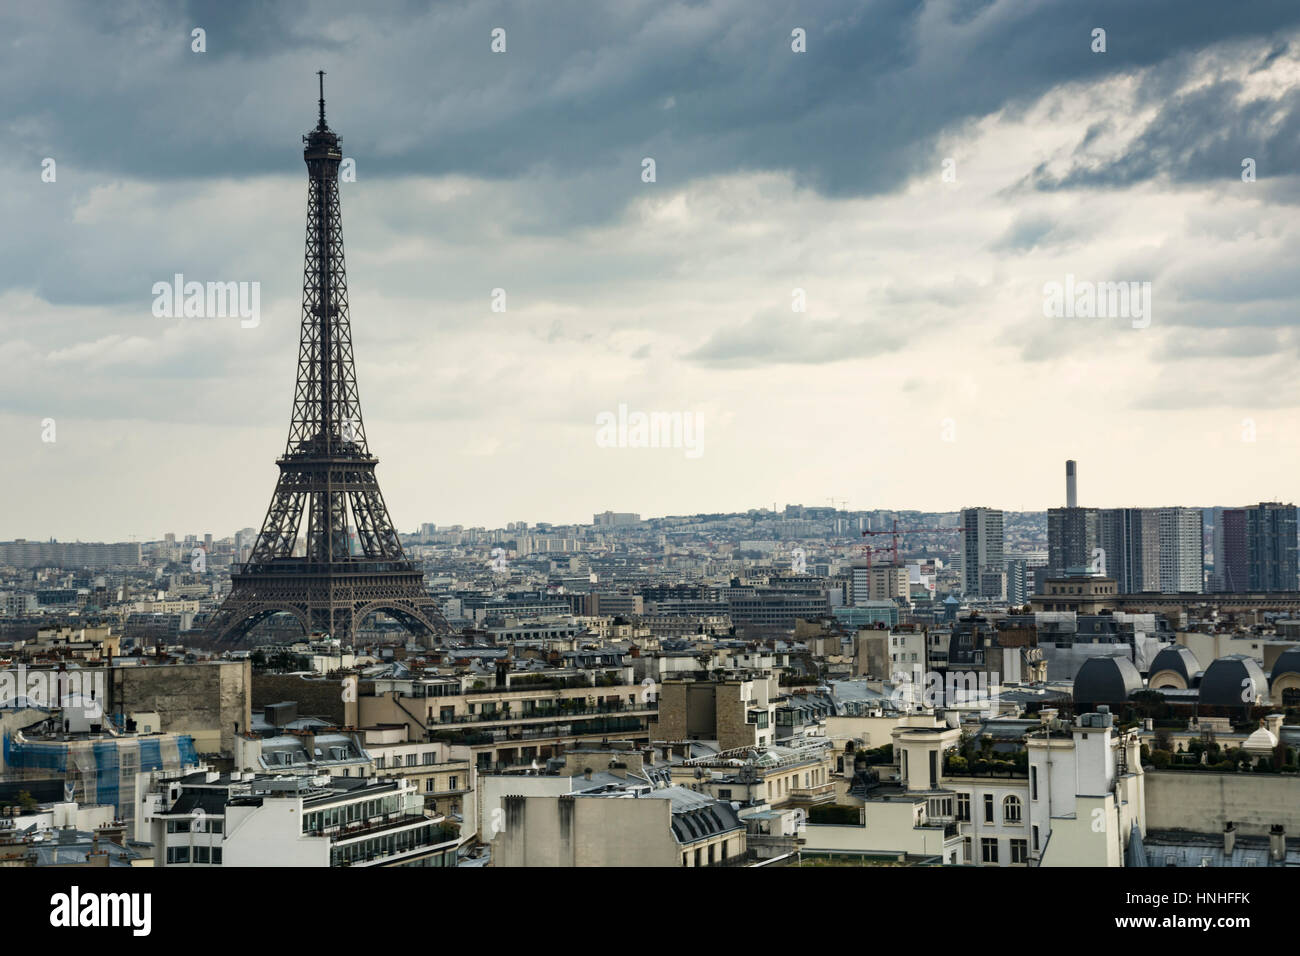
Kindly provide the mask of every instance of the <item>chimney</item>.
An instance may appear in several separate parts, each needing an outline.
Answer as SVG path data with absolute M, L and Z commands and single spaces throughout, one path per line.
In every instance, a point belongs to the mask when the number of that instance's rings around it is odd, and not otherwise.
M 1273 862 L 1281 862 L 1285 859 L 1286 853 L 1286 842 L 1285 829 L 1282 825 L 1278 824 L 1271 827 L 1269 836 L 1270 848 L 1270 857 Z
M 1074 460 L 1067 460 L 1066 465 L 1066 487 L 1067 497 L 1066 502 L 1068 508 L 1077 508 L 1077 486 L 1076 463 Z
M 1225 823 L 1223 834 L 1223 851 L 1226 864 L 1233 853 L 1237 828 L 1234 822 L 1229 821 Z

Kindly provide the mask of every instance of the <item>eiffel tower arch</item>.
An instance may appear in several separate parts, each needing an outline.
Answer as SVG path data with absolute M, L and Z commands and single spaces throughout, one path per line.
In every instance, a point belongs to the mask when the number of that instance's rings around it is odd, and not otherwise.
M 204 636 L 217 643 L 241 642 L 255 625 L 277 613 L 290 613 L 307 632 L 321 631 L 346 642 L 367 615 L 384 611 L 420 637 L 449 635 L 452 631 L 424 587 L 422 570 L 406 557 L 374 474 L 378 460 L 368 449 L 355 376 L 337 174 L 342 158 L 338 136 L 326 125 L 321 71 L 318 125 L 303 138 L 308 175 L 307 223 L 300 342 L 293 410 L 285 451 L 277 461 L 280 473 L 263 525 L 247 562 L 232 569 L 232 590 L 208 624 Z M 304 549 L 296 548 L 305 519 Z

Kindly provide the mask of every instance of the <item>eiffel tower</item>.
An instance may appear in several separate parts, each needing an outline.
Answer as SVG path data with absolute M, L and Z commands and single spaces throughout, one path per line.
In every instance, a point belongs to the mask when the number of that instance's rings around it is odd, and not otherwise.
M 361 416 L 352 349 L 338 184 L 341 139 L 326 125 L 322 70 L 320 73 L 319 124 L 303 138 L 309 185 L 300 345 L 293 412 L 276 490 L 248 562 L 232 570 L 232 590 L 206 627 L 206 637 L 216 643 L 241 641 L 257 623 L 279 612 L 293 615 L 306 633 L 323 632 L 346 643 L 362 619 L 377 611 L 390 615 L 418 636 L 450 634 L 449 626 L 424 588 L 422 571 L 407 559 L 390 519 L 375 474 L 377 460 L 369 451 Z M 305 553 L 294 554 L 304 513 L 306 517 Z M 355 547 L 350 546 L 350 530 L 355 528 Z

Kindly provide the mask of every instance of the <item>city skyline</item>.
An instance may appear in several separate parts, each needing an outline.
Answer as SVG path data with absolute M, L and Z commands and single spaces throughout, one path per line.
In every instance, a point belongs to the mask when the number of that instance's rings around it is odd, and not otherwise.
M 256 534 L 258 524 L 254 522 L 225 530 L 196 531 L 198 524 L 190 522 L 153 533 L 131 532 L 122 537 L 106 537 L 94 538 L 84 535 L 68 537 L 50 534 L 0 536 L 0 541 L 24 540 L 37 542 L 47 540 L 69 543 L 77 542 L 162 541 L 168 533 L 178 537 L 211 535 L 218 540 L 233 537 L 236 533 L 250 529 Z M 511 525 L 523 522 L 531 529 L 541 525 L 556 527 L 593 525 L 592 516 L 601 513 L 588 509 L 587 517 L 568 520 L 551 520 L 518 515 L 496 523 L 473 523 L 453 517 L 444 521 L 421 520 L 396 524 L 397 533 L 406 536 L 417 534 L 424 525 L 436 525 L 439 530 L 457 527 L 466 529 L 505 530 Z M 736 508 L 705 511 L 687 511 L 653 514 L 637 511 L 641 521 L 687 518 L 710 514 L 742 515 L 757 511 L 779 516 L 788 507 L 825 508 L 829 505 L 808 501 L 779 502 L 774 512 L 772 505 L 756 505 L 751 508 Z M 874 512 L 926 515 L 941 515 L 957 517 L 968 508 L 989 507 L 1009 515 L 1048 515 L 1049 508 L 1024 510 L 987 505 L 971 505 L 949 509 L 930 509 L 902 507 L 838 508 L 843 514 L 864 514 Z M 1230 504 L 1200 505 L 1175 505 L 1167 504 L 1110 506 L 1086 504 L 1079 507 L 1105 511 L 1119 509 L 1156 510 L 1167 508 L 1182 508 L 1207 512 L 1255 507 L 1259 503 L 1292 503 L 1292 499 L 1259 498 L 1253 501 Z M 899 534 L 910 533 L 909 528 L 899 528 Z
M 180 540 L 193 536 L 201 541 L 206 534 L 217 540 L 230 539 L 241 532 L 250 531 L 256 536 L 258 525 L 250 524 L 228 530 L 199 531 L 191 524 L 149 534 L 132 533 L 123 538 L 92 539 L 85 537 L 62 538 L 55 535 L 0 537 L 0 541 L 26 540 L 31 542 L 52 541 L 62 543 L 162 542 L 170 535 Z M 396 532 L 405 537 L 419 535 L 426 526 L 435 526 L 440 532 L 457 528 L 465 530 L 509 531 L 512 525 L 524 525 L 519 530 L 534 530 L 540 527 L 600 527 L 592 518 L 603 512 L 589 512 L 586 520 L 552 521 L 521 516 L 495 524 L 474 524 L 453 519 L 446 521 L 420 521 L 398 526 Z M 765 513 L 775 518 L 782 517 L 787 507 L 823 509 L 829 505 L 801 502 L 780 502 L 774 511 L 771 505 L 740 509 L 652 514 L 634 511 L 640 522 L 690 518 L 709 515 L 742 516 L 752 513 Z M 885 513 L 947 516 L 959 521 L 963 511 L 984 507 L 1012 516 L 1041 516 L 1046 519 L 1051 509 L 1022 510 L 989 506 L 971 506 L 947 510 L 908 508 L 837 508 L 844 515 Z M 1132 510 L 1155 511 L 1173 509 L 1199 511 L 1207 514 L 1219 511 L 1250 509 L 1262 504 L 1294 505 L 1291 500 L 1261 500 L 1227 505 L 1171 505 L 1115 506 L 1081 505 L 1079 509 L 1101 511 Z M 919 533 L 918 529 L 899 527 L 899 535 Z M 961 549 L 954 544 L 954 552 Z M 883 532 L 891 529 L 874 529 Z

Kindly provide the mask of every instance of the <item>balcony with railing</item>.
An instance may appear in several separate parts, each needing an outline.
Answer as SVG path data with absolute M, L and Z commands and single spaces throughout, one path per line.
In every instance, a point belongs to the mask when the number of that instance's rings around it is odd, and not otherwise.
M 418 838 L 410 841 L 396 840 L 380 842 L 366 848 L 365 852 L 357 853 L 354 847 L 350 852 L 348 844 L 336 845 L 331 852 L 331 864 L 335 866 L 359 866 L 378 865 L 403 859 L 413 859 L 432 852 L 451 849 L 459 841 L 459 828 L 453 825 L 438 825 L 425 834 L 418 831 L 412 831 Z
M 431 737 L 436 740 L 471 746 L 523 740 L 538 740 L 617 733 L 636 733 L 645 731 L 645 722 L 640 718 L 632 716 L 627 717 L 581 718 L 577 720 L 553 719 L 551 724 L 517 725 L 482 731 L 440 728 L 430 732 Z
M 657 706 L 649 703 L 630 705 L 621 701 L 592 706 L 574 707 L 542 707 L 518 711 L 510 710 L 493 710 L 472 714 L 453 715 L 431 719 L 425 722 L 430 729 L 462 725 L 509 724 L 527 724 L 539 721 L 565 721 L 586 716 L 601 716 L 614 714 L 650 716 L 657 713 Z
M 400 811 L 349 823 L 335 824 L 313 829 L 304 830 L 304 836 L 325 836 L 336 842 L 346 841 L 408 826 L 430 822 L 428 817 L 421 813 L 412 813 Z
M 835 785 L 832 781 L 824 784 L 791 788 L 786 797 L 785 802 L 796 805 L 807 806 L 825 803 L 832 801 L 835 795 Z

